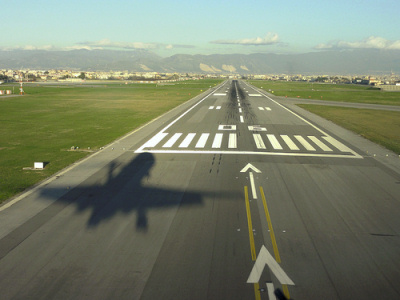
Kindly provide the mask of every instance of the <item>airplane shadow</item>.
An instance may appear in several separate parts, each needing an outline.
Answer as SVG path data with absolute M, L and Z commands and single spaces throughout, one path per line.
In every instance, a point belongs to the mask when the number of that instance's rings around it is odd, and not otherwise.
M 202 197 L 206 196 L 209 192 L 197 191 L 190 191 L 175 189 L 167 189 L 145 185 L 146 181 L 151 177 L 151 170 L 154 166 L 156 162 L 154 155 L 150 153 L 141 153 L 128 162 L 116 159 L 61 197 L 55 199 L 55 195 L 61 190 L 65 190 L 68 187 L 52 188 L 44 188 L 41 194 L 42 197 L 55 200 L 60 201 L 65 205 L 74 204 L 79 212 L 91 211 L 90 216 L 87 222 L 87 227 L 94 227 L 118 214 L 128 214 L 134 211 L 136 212 L 136 230 L 146 231 L 149 225 L 148 216 L 148 210 L 153 209 L 165 209 L 169 207 L 179 206 L 202 206 L 203 202 Z

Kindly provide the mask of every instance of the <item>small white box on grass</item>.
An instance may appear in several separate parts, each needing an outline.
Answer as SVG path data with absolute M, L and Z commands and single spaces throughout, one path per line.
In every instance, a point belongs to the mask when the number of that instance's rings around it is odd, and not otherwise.
M 43 169 L 44 167 L 44 162 L 34 162 L 34 168 L 37 169 Z

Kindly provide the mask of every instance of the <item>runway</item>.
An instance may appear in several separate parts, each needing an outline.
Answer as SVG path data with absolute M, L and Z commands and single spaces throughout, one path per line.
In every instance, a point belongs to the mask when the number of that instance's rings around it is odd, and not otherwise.
M 349 132 L 239 80 L 230 80 L 173 110 L 45 182 L 0 211 L 0 277 L 1 299 L 274 299 L 273 290 L 280 288 L 289 299 L 398 299 L 400 295 L 400 164 L 393 154 L 384 158 L 367 155 L 364 146 L 374 149 L 374 145 Z M 247 281 L 258 256 L 265 260 L 266 267 L 259 272 L 260 279 L 255 283 Z M 259 256 L 263 245 L 267 252 Z

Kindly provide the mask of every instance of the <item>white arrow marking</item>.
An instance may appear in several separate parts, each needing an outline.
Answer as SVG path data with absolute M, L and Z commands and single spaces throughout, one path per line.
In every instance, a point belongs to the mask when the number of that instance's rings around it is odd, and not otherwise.
M 247 283 L 258 283 L 260 279 L 262 273 L 266 264 L 271 271 L 276 277 L 281 284 L 291 285 L 295 285 L 294 283 L 288 276 L 281 267 L 276 261 L 265 247 L 264 245 L 263 245 L 258 256 L 251 272 L 248 278 Z
M 261 173 L 262 172 L 251 164 L 249 163 L 239 172 L 247 172 L 248 169 L 252 169 L 253 171 L 257 173 Z
M 257 199 L 257 194 L 254 181 L 253 173 L 251 172 L 249 172 L 250 181 L 251 187 L 253 198 L 253 199 Z
M 254 177 L 252 172 L 249 172 L 249 175 L 251 187 L 253 198 L 253 199 L 257 199 L 257 194 L 255 185 L 254 181 Z M 247 172 L 249 169 L 257 173 L 261 173 L 262 172 L 255 167 L 249 163 L 239 172 Z

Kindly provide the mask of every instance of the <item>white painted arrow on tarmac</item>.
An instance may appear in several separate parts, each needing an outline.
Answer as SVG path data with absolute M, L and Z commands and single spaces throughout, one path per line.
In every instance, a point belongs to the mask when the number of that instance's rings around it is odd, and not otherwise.
M 253 199 L 258 199 L 257 194 L 255 186 L 253 173 L 250 170 L 249 175 L 250 181 L 252 193 Z M 239 172 L 247 172 L 249 169 L 252 170 L 257 173 L 261 173 L 262 172 L 251 164 L 249 163 Z
M 258 256 L 251 272 L 248 278 L 247 283 L 258 283 L 260 279 L 262 273 L 266 264 L 281 284 L 291 285 L 295 285 L 294 283 L 288 276 L 281 267 L 276 261 L 265 247 L 264 245 L 263 245 Z
M 257 173 L 261 173 L 262 172 L 251 164 L 249 163 L 239 172 L 246 172 L 250 169 Z

